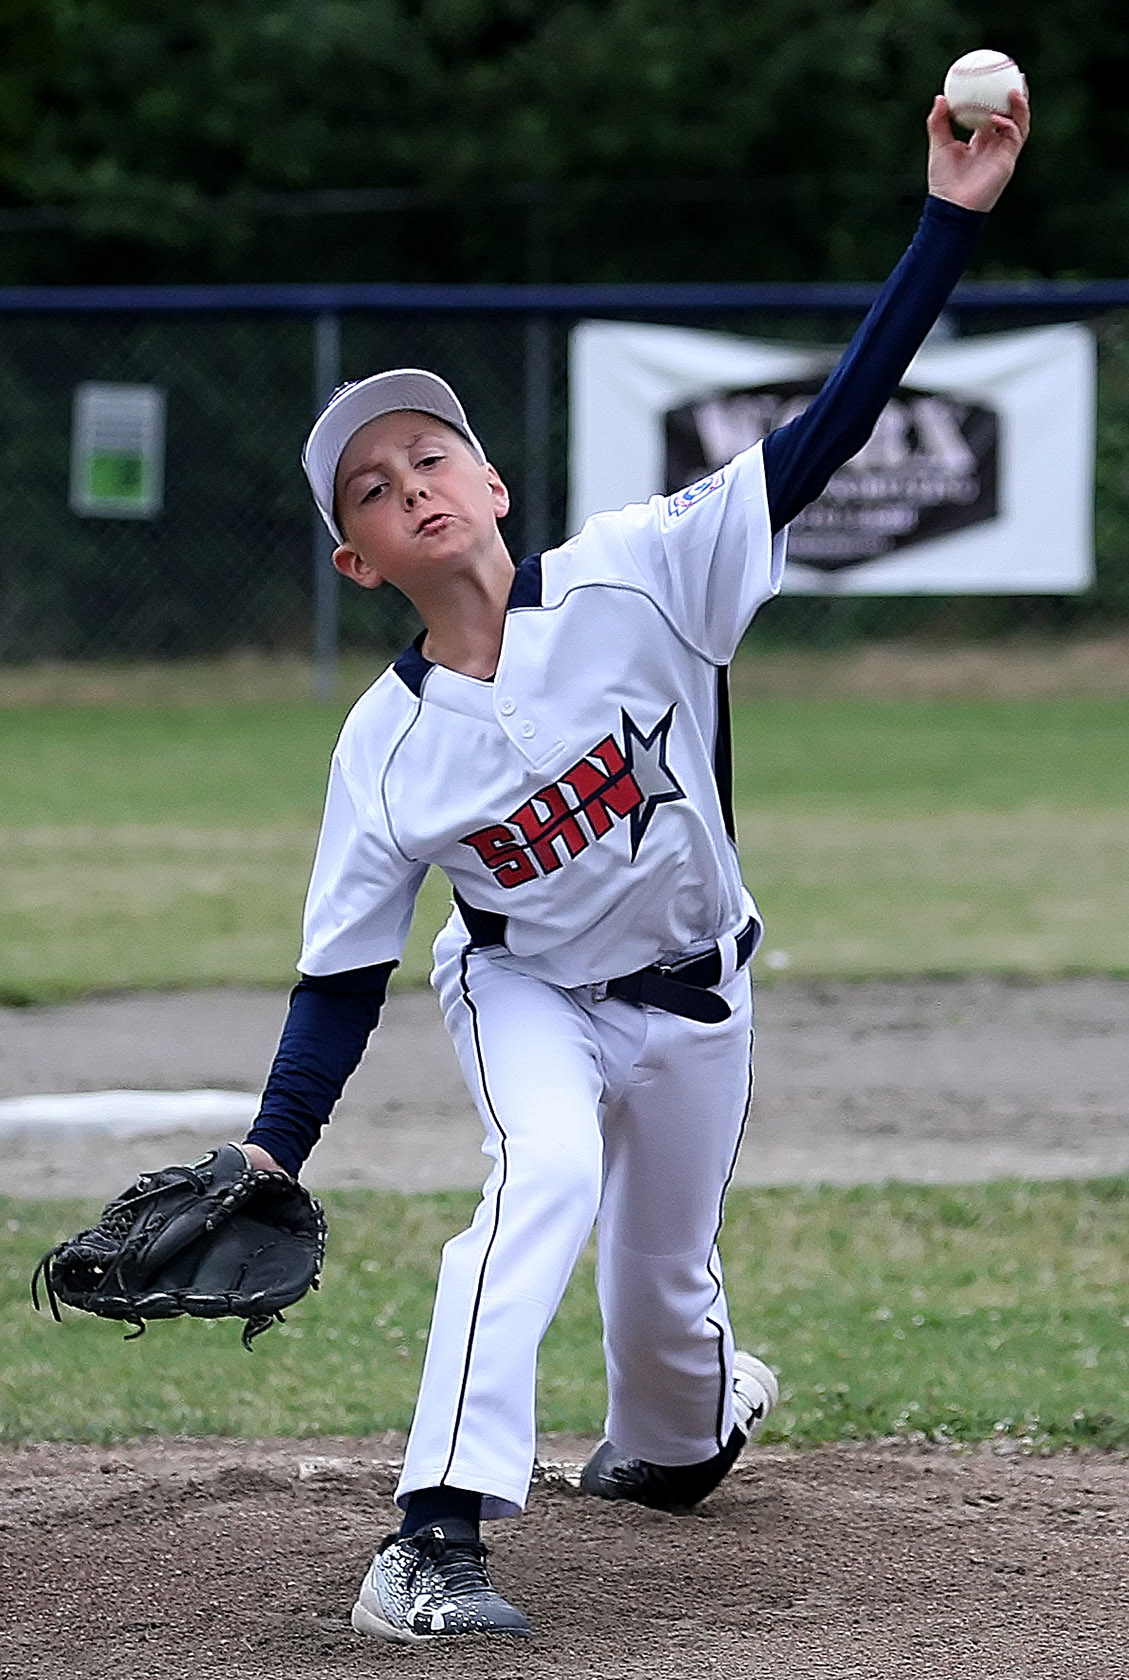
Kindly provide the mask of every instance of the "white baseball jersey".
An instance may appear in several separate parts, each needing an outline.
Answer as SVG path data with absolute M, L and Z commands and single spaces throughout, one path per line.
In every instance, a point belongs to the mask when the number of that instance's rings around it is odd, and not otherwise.
M 427 866 L 438 865 L 468 905 L 506 918 L 506 960 L 527 974 L 573 989 L 690 951 L 740 926 L 756 909 L 742 883 L 729 805 L 726 669 L 754 612 L 781 584 L 785 538 L 771 535 L 760 445 L 711 476 L 673 495 L 592 518 L 572 540 L 517 568 L 496 676 L 487 683 L 436 665 L 411 649 L 358 701 L 346 721 L 332 763 L 323 824 L 306 905 L 301 972 L 322 975 L 399 960 Z

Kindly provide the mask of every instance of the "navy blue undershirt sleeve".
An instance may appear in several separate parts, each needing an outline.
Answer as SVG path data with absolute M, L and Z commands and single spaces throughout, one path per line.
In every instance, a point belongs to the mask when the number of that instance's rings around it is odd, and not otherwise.
M 328 976 L 303 976 L 291 995 L 290 1006 L 257 1116 L 244 1140 L 265 1149 L 295 1177 L 312 1150 L 347 1080 L 355 1070 L 379 1018 L 395 963 L 390 962 Z
M 987 216 L 929 196 L 914 238 L 819 393 L 800 416 L 766 436 L 763 447 L 768 502 L 773 532 L 781 530 L 824 490 L 833 473 L 863 446 L 921 344 L 936 321 L 970 257 Z

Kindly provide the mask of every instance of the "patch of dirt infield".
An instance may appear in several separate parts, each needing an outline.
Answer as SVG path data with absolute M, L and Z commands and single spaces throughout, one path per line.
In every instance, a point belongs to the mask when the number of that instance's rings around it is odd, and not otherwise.
M 585 1498 L 571 1481 L 589 1443 L 550 1441 L 525 1518 L 497 1525 L 491 1538 L 497 1583 L 536 1623 L 534 1641 L 458 1641 L 451 1647 L 403 1648 L 355 1636 L 347 1622 L 354 1589 L 388 1523 L 398 1443 L 320 1440 L 308 1443 L 166 1443 L 104 1450 L 30 1447 L 0 1459 L 5 1630 L 0 1639 L 0 1674 L 56 1680 L 347 1680 L 375 1673 L 557 1680 L 562 1677 L 808 1676 L 1018 1680 L 1085 1673 L 1094 1680 L 1124 1680 L 1129 1464 L 1104 1454 L 1044 1458 L 900 1447 L 755 1451 L 695 1515 L 680 1519 Z
M 96 1448 L 36 1444 L 0 1453 L 0 1673 L 9 1680 L 345 1680 L 375 1674 L 537 1680 L 800 1676 L 807 1680 L 949 1680 L 956 1674 L 982 1680 L 1125 1680 L 1129 1581 L 1129 1455 L 930 1447 L 899 1443 L 802 1451 L 755 1447 L 696 1515 L 678 1519 L 580 1496 L 575 1475 L 594 1442 L 547 1437 L 526 1516 L 487 1530 L 498 1585 L 532 1617 L 536 1639 L 401 1648 L 353 1635 L 347 1620 L 356 1584 L 393 1519 L 392 1493 L 402 1442 L 390 1435 L 373 1440 L 257 1441 L 164 1440 Z M 1129 982 L 1090 980 L 1043 987 L 980 982 L 766 989 L 758 1005 L 758 1097 L 739 1176 L 746 1183 L 894 1177 L 955 1182 L 1004 1173 L 1043 1177 L 1129 1170 L 1129 1087 L 1124 1074 Z M 108 1087 L 258 1089 L 285 1003 L 274 997 L 227 993 L 219 997 L 97 1000 L 52 1011 L 0 1011 L 0 1096 Z M 350 1089 L 312 1182 L 331 1184 L 474 1182 L 481 1161 L 429 998 L 391 1002 L 372 1062 Z M 201 1146 L 187 1137 L 82 1139 L 68 1132 L 5 1137 L 6 1187 L 26 1194 L 101 1194 L 137 1171 Z

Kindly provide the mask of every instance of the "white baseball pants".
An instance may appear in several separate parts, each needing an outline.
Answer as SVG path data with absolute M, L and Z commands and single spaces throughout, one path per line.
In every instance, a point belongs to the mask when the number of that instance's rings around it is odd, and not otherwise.
M 515 1515 L 525 1504 L 535 1456 L 537 1350 L 597 1220 L 597 1277 L 608 1385 L 607 1433 L 621 1450 L 659 1464 L 698 1463 L 718 1452 L 732 1431 L 731 1370 L 733 1343 L 717 1246 L 723 1196 L 734 1166 L 751 1092 L 752 998 L 747 968 L 720 988 L 733 1013 L 724 1024 L 705 1024 L 615 999 L 594 1002 L 591 987 L 569 992 L 513 971 L 494 949 L 470 950 L 456 918 L 436 940 L 433 985 L 485 1130 L 483 1150 L 493 1163 L 471 1226 L 444 1246 L 422 1379 L 397 1497 L 443 1484 L 484 1493 L 483 1517 Z

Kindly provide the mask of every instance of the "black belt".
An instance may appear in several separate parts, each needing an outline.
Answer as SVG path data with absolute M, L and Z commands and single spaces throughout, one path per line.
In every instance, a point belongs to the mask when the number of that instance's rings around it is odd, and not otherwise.
M 669 964 L 656 964 L 608 981 L 601 989 L 604 995 L 639 1004 L 645 1004 L 687 1018 L 708 1023 L 720 1023 L 730 1018 L 731 1010 L 722 997 L 711 989 L 720 983 L 723 972 L 723 957 L 719 946 Z M 755 937 L 755 922 L 750 918 L 736 937 L 736 969 L 742 968 L 751 956 Z
M 596 988 L 598 996 L 611 996 L 633 1003 L 649 1005 L 677 1015 L 708 1023 L 719 1023 L 730 1018 L 731 1012 L 724 1000 L 711 989 L 720 983 L 723 971 L 723 957 L 718 945 L 711 949 L 669 964 L 657 964 L 611 980 Z M 471 937 L 471 947 L 476 949 L 505 944 L 507 918 L 502 914 L 483 911 L 468 904 L 456 888 L 453 898 Z M 751 917 L 736 936 L 736 969 L 742 968 L 751 956 L 757 927 Z

